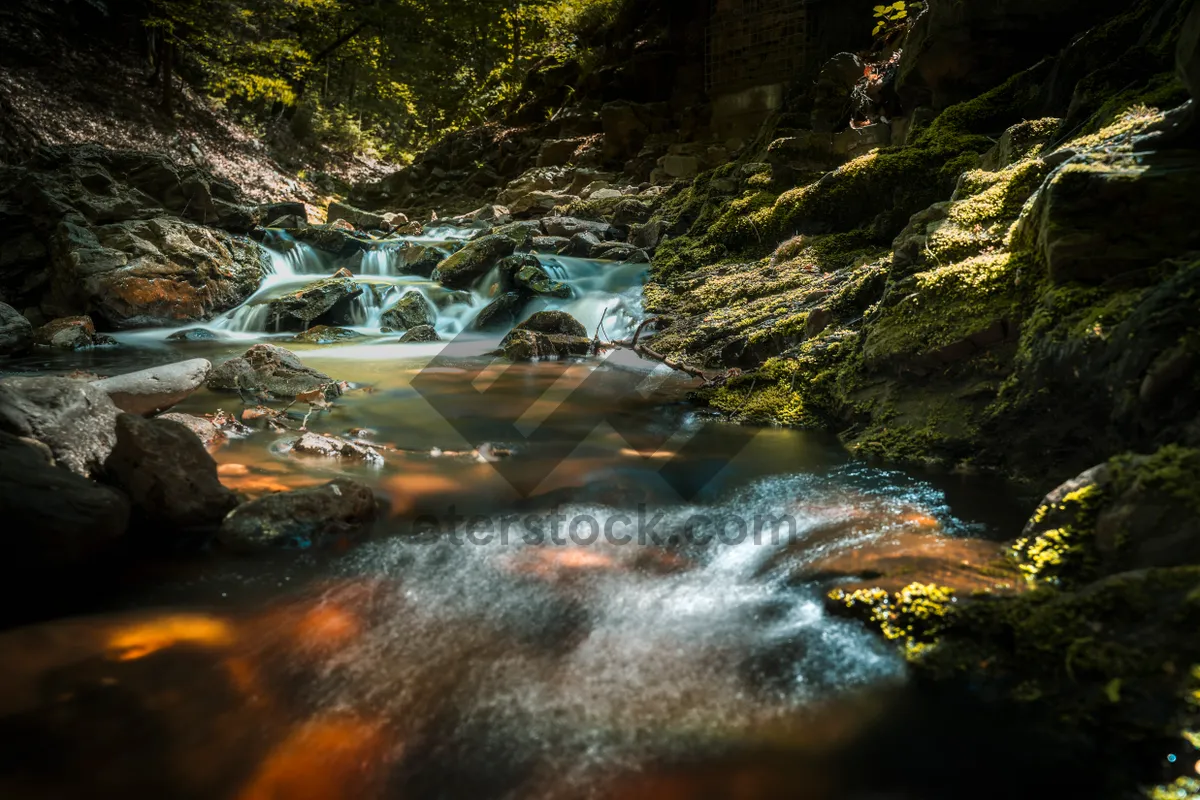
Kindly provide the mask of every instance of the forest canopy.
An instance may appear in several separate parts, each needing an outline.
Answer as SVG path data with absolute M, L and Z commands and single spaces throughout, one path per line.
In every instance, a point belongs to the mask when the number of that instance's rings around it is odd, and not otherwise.
M 579 54 L 583 42 L 615 17 L 624 0 L 225 0 L 151 0 L 146 22 L 159 70 L 177 71 L 252 125 L 287 120 L 294 136 L 352 151 L 366 150 L 397 159 L 451 130 L 482 121 L 486 110 L 514 99 L 528 70 L 548 58 L 563 60 Z

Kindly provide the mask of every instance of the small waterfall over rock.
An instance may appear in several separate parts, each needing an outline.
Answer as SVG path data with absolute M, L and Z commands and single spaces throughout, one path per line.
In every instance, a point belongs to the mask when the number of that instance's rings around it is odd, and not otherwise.
M 271 326 L 270 304 L 347 269 L 362 292 L 353 299 L 349 318 L 340 324 L 367 336 L 397 336 L 404 331 L 382 332 L 384 314 L 409 292 L 418 292 L 436 312 L 436 329 L 444 339 L 469 331 L 478 314 L 498 295 L 498 270 L 494 270 L 466 291 L 450 290 L 428 277 L 411 273 L 411 252 L 434 247 L 443 258 L 457 249 L 474 232 L 441 226 L 414 237 L 399 237 L 377 241 L 353 258 L 339 258 L 279 230 L 268 230 L 262 244 L 269 254 L 271 271 L 260 287 L 245 303 L 209 324 L 210 329 L 231 333 L 272 335 L 284 332 Z M 533 297 L 519 315 L 522 319 L 542 310 L 561 310 L 574 316 L 590 333 L 598 330 L 605 339 L 628 338 L 642 315 L 642 289 L 649 266 L 554 255 L 536 256 L 551 278 L 571 288 L 571 298 Z

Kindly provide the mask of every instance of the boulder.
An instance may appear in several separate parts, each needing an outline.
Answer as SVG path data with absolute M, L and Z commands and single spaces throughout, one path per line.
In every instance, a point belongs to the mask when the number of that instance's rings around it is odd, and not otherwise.
M 410 221 L 407 215 L 400 212 L 392 212 L 382 214 L 383 219 L 393 228 L 400 227 L 407 225 Z
M 216 464 L 203 444 L 189 428 L 172 420 L 148 419 L 132 414 L 121 414 L 116 421 L 116 443 L 105 464 L 105 481 L 123 491 L 131 501 L 133 526 L 142 530 L 170 536 L 185 530 L 215 528 L 238 503 L 236 495 L 219 482 Z
M 354 300 L 363 295 L 363 290 L 353 278 L 336 275 L 315 282 L 303 288 L 268 303 L 267 324 L 269 330 L 302 332 L 315 325 L 340 326 L 354 324 Z
M 382 315 L 382 322 L 384 326 L 397 330 L 406 330 L 421 326 L 431 326 L 435 324 L 437 315 L 435 310 L 420 292 L 410 291 Z
M 541 311 L 532 315 L 529 319 L 517 326 L 518 329 L 540 333 L 580 337 L 587 337 L 588 333 L 582 324 L 570 315 L 562 311 Z
M 123 537 L 129 523 L 130 509 L 128 499 L 115 489 L 97 484 L 61 467 L 53 465 L 44 450 L 9 434 L 0 433 L 0 505 L 11 528 L 5 540 L 6 563 L 9 575 L 27 577 L 31 569 L 79 564 L 104 551 Z
M 389 230 L 393 227 L 381 214 L 365 211 L 341 202 L 331 202 L 328 208 L 327 219 L 332 220 L 344 220 L 350 223 L 355 227 L 362 230 Z
M 445 260 L 434 273 L 433 278 L 448 287 L 466 289 L 490 270 L 498 260 L 512 254 L 517 248 L 511 237 L 499 234 L 491 234 L 471 241 L 462 249 Z
M 532 251 L 545 254 L 558 254 L 563 252 L 569 248 L 571 240 L 565 237 L 545 236 L 538 236 L 533 238 L 532 243 Z
M 294 223 L 289 226 L 280 226 L 272 223 L 267 227 L 289 227 L 300 228 L 305 226 L 309 223 L 308 208 L 305 203 L 297 201 L 286 201 L 259 205 L 255 210 L 255 216 L 260 225 L 284 218 Z
M 291 338 L 292 342 L 320 345 L 336 344 L 363 338 L 362 334 L 352 330 L 344 328 L 319 325 L 312 328 Z
M 97 334 L 92 319 L 86 316 L 58 318 L 33 331 L 32 340 L 35 345 L 64 350 L 81 350 L 104 344 L 110 344 L 113 340 L 109 337 Z
M 62 305 L 80 308 L 117 329 L 175 325 L 208 320 L 239 305 L 257 289 L 270 268 L 266 251 L 251 240 L 180 220 L 157 218 L 90 227 L 71 217 L 60 223 L 51 240 L 53 286 Z
M 205 359 L 193 359 L 92 382 L 92 385 L 104 391 L 119 409 L 128 413 L 148 416 L 167 409 L 183 400 L 203 385 L 212 367 L 210 362 Z
M 180 342 L 207 342 L 220 341 L 228 338 L 224 333 L 204 328 L 189 328 L 172 333 L 167 338 L 168 341 Z
M 431 325 L 420 325 L 410 329 L 400 338 L 400 343 L 433 343 L 441 341 L 441 339 L 435 328 Z
M 490 233 L 507 236 L 513 241 L 517 251 L 525 252 L 532 247 L 533 237 L 541 234 L 541 222 L 536 220 L 511 222 L 494 229 Z
M 576 196 L 547 191 L 535 190 L 516 197 L 510 204 L 513 214 L 518 216 L 531 217 L 536 217 L 553 212 L 556 207 L 569 205 L 574 202 L 578 202 L 580 198 Z
M 589 253 L 589 257 L 594 259 L 634 263 L 649 263 L 650 259 L 646 252 L 631 244 L 619 242 L 602 242 L 592 248 Z
M 204 417 L 187 414 L 173 412 L 160 415 L 155 419 L 173 421 L 189 429 L 207 448 L 212 448 L 226 441 L 226 434 L 212 421 Z
M 667 155 L 662 160 L 661 166 L 668 176 L 679 179 L 688 179 L 693 178 L 699 173 L 701 166 L 699 159 L 693 156 L 677 155 Z
M 1189 209 L 1191 191 L 1200 179 L 1200 157 L 1188 150 L 1144 153 L 1082 153 L 1057 169 L 1044 184 L 1031 211 L 1023 217 L 1014 236 L 1039 251 L 1053 281 L 1060 284 L 1075 281 L 1102 282 L 1120 274 L 1152 266 L 1164 258 L 1200 247 L 1200 229 L 1193 224 Z
M 312 225 L 291 234 L 294 239 L 339 259 L 348 259 L 357 258 L 360 253 L 372 250 L 377 247 L 377 242 L 361 234 L 356 233 L 351 226 L 348 231 L 331 224 L 329 225 Z
M 33 329 L 31 323 L 15 309 L 0 302 L 0 356 L 16 354 L 26 350 L 33 344 Z
M 566 250 L 566 254 L 577 257 L 584 258 L 590 258 L 592 252 L 600 247 L 601 240 L 596 233 L 589 231 L 584 231 L 577 233 L 571 237 L 569 246 Z
M 250 552 L 279 548 L 306 548 L 343 541 L 369 528 L 377 514 L 376 500 L 370 488 L 353 480 L 339 479 L 323 486 L 265 496 L 240 506 L 225 518 L 218 533 L 218 542 L 232 550 Z
M 292 451 L 300 454 L 331 459 L 361 462 L 370 466 L 382 466 L 384 461 L 381 455 L 373 449 L 357 443 L 329 435 L 307 432 L 292 444 Z
M 397 268 L 401 274 L 429 278 L 445 258 L 444 254 L 435 247 L 415 244 L 408 244 L 403 247 L 389 251 L 395 253 L 398 263 Z
M 36 440 L 47 446 L 57 464 L 85 477 L 94 477 L 99 474 L 116 441 L 115 421 L 120 412 L 105 392 L 84 382 L 61 377 L 19 377 L 0 380 L 0 430 L 14 436 Z
M 590 355 L 592 342 L 587 336 L 581 336 L 541 333 L 518 328 L 511 331 L 501 344 L 505 357 L 513 361 L 531 361 L 551 358 L 558 359 Z
M 516 291 L 526 295 L 537 295 L 565 299 L 573 296 L 570 287 L 552 279 L 536 256 L 511 256 L 500 263 L 503 291 Z
M 849 123 L 852 109 L 852 93 L 856 85 L 864 75 L 864 66 L 859 57 L 851 53 L 838 53 L 822 66 L 812 91 L 813 109 L 811 113 L 812 131 L 816 133 L 830 133 L 842 129 Z
M 610 102 L 601 107 L 601 115 L 604 137 L 604 156 L 607 161 L 617 161 L 622 162 L 635 156 L 640 152 L 645 141 L 650 132 L 643 110 L 634 104 L 622 102 Z
M 656 249 L 666 233 L 667 225 L 663 220 L 653 220 L 644 224 L 634 225 L 631 230 L 629 240 L 632 245 L 642 250 L 649 251 Z
M 537 167 L 551 167 L 569 164 L 574 158 L 576 151 L 588 140 L 584 139 L 561 139 L 559 140 L 547 140 L 543 142 L 537 158 Z
M 510 330 L 516 322 L 520 313 L 528 303 L 528 297 L 514 291 L 503 293 L 481 310 L 472 324 L 473 329 L 479 331 L 489 331 Z
M 570 238 L 580 233 L 588 232 L 594 234 L 599 241 L 609 237 L 613 227 L 607 223 L 560 216 L 561 217 L 549 217 L 541 221 L 546 235 Z
M 250 348 L 243 356 L 229 360 L 217 366 L 210 374 L 206 385 L 209 389 L 219 391 L 233 391 L 264 392 L 278 398 L 292 398 L 298 395 L 324 389 L 327 399 L 341 395 L 338 382 L 324 374 L 305 366 L 295 354 L 283 348 L 268 344 L 259 344 Z

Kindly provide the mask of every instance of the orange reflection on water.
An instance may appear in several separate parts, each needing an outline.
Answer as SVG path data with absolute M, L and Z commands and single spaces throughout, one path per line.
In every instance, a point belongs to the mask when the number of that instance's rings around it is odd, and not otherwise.
M 377 795 L 382 776 L 379 766 L 390 745 L 379 722 L 351 716 L 340 716 L 316 719 L 303 723 L 289 735 L 267 756 L 243 790 L 237 796 L 238 800 L 332 800 L 336 798 L 360 798 Z
M 129 661 L 141 658 L 166 648 L 181 644 L 193 644 L 208 647 L 221 647 L 231 645 L 236 638 L 228 623 L 213 617 L 194 615 L 176 615 L 138 623 L 117 630 L 109 637 L 108 648 L 116 660 Z

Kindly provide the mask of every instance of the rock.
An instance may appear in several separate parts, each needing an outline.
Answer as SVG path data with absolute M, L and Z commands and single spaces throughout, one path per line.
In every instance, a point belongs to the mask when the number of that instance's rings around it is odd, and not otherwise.
M 583 231 L 572 236 L 566 254 L 582 258 L 586 258 L 590 257 L 592 252 L 600 247 L 601 241 L 597 234 L 590 231 Z
M 507 184 L 505 188 L 499 195 L 499 202 L 508 205 L 513 213 L 519 213 L 514 204 L 517 200 L 535 192 L 547 192 L 551 190 L 564 188 L 569 182 L 568 172 L 560 167 L 546 168 L 539 167 L 527 171 L 517 178 Z
M 251 240 L 179 220 L 159 218 L 88 227 L 69 218 L 59 225 L 51 242 L 53 286 L 63 304 L 88 309 L 90 315 L 117 329 L 162 326 L 204 321 L 237 306 L 257 290 L 269 268 L 267 252 Z
M 314 325 L 343 326 L 353 323 L 354 300 L 362 295 L 363 290 L 353 278 L 335 275 L 315 282 L 302 289 L 272 301 L 268 305 L 267 325 L 269 330 L 302 332 Z
M 320 345 L 336 344 L 362 338 L 362 334 L 345 328 L 319 325 L 312 328 L 291 338 L 292 342 Z
M 371 466 L 383 466 L 384 460 L 374 449 L 336 437 L 309 432 L 302 435 L 292 446 L 293 452 L 302 454 L 342 460 L 359 461 Z
M 115 489 L 92 482 L 66 469 L 53 465 L 42 450 L 17 437 L 0 432 L 0 504 L 8 524 L 13 526 L 5 543 L 7 573 L 28 579 L 30 570 L 77 564 L 106 550 L 124 536 L 128 525 L 130 510 L 128 499 Z
M 115 421 L 120 412 L 104 391 L 81 381 L 55 377 L 21 377 L 0 380 L 0 430 L 14 436 L 36 440 L 47 446 L 57 464 L 85 477 L 96 477 L 110 453 L 116 440 Z
M 667 225 L 661 220 L 653 220 L 644 224 L 632 226 L 629 242 L 634 246 L 645 251 L 651 251 L 657 248 L 666 233 Z
M 395 330 L 406 330 L 422 326 L 431 326 L 435 324 L 437 315 L 435 310 L 426 298 L 417 291 L 410 291 L 382 315 L 382 321 L 384 325 Z
M 33 331 L 32 338 L 35 345 L 65 350 L 82 350 L 101 344 L 112 343 L 111 338 L 97 335 L 92 319 L 86 316 L 77 316 L 57 319 Z
M 588 333 L 582 324 L 564 311 L 542 311 L 534 314 L 529 319 L 517 326 L 518 329 L 541 333 L 581 337 L 587 337 Z
M 242 505 L 227 516 L 218 533 L 218 542 L 232 550 L 250 552 L 278 548 L 306 548 L 345 539 L 362 532 L 372 524 L 377 514 L 376 500 L 370 488 L 358 482 L 346 479 L 339 479 L 323 486 L 266 496 Z
M 681 179 L 689 179 L 695 177 L 700 171 L 700 161 L 695 156 L 669 155 L 662 158 L 662 168 L 669 177 Z
M 501 344 L 505 357 L 513 361 L 528 361 L 551 358 L 562 359 L 590 355 L 592 342 L 586 337 L 541 333 L 518 328 L 511 331 Z
M 283 230 L 298 230 L 307 226 L 307 220 L 298 216 L 288 215 L 272 219 L 265 227 Z
M 646 252 L 630 244 L 618 242 L 602 242 L 591 249 L 588 257 L 595 259 L 635 263 L 649 263 L 650 259 Z
M 592 192 L 587 199 L 596 201 L 600 201 L 619 198 L 624 196 L 621 191 L 613 188 L 602 188 Z
M 394 232 L 397 236 L 418 237 L 424 235 L 424 226 L 418 220 L 413 220 L 408 223 L 397 228 Z
M 335 230 L 346 232 L 352 232 L 355 230 L 355 226 L 350 222 L 344 219 L 338 218 L 333 218 L 328 224 L 329 227 Z
M 180 402 L 204 384 L 212 368 L 211 363 L 205 359 L 195 359 L 140 371 L 93 382 L 92 385 L 104 391 L 118 408 L 124 412 L 146 416 L 162 411 Z
M 829 308 L 819 307 L 810 312 L 806 324 L 806 336 L 811 339 L 819 335 L 827 329 L 834 319 L 834 314 Z
M 252 347 L 241 357 L 228 360 L 213 369 L 206 384 L 209 389 L 219 391 L 232 391 L 265 392 L 278 398 L 290 398 L 324 388 L 327 398 L 337 397 L 340 393 L 337 382 L 328 376 L 304 365 L 296 355 L 283 348 L 268 344 L 260 344 Z
M 510 204 L 513 214 L 518 216 L 535 217 L 553 212 L 556 207 L 569 205 L 581 199 L 576 196 L 544 191 L 531 191 L 514 199 Z
M 576 152 L 587 140 L 583 139 L 563 139 L 561 140 L 547 140 L 543 142 L 537 160 L 537 167 L 552 167 L 566 165 L 574 159 Z
M 532 243 L 532 251 L 539 253 L 549 253 L 558 254 L 566 250 L 570 245 L 571 240 L 565 237 L 543 236 L 538 236 L 533 238 Z
M 539 263 L 525 263 L 515 273 L 512 278 L 519 291 L 523 291 L 536 295 L 567 299 L 572 296 L 572 291 L 568 286 L 551 278 L 543 266 Z
M 508 292 L 500 295 L 479 312 L 471 327 L 479 331 L 494 331 L 511 329 L 516 322 L 519 314 L 528 303 L 528 298 L 517 292 Z
M 432 343 L 442 341 L 435 328 L 431 325 L 419 325 L 408 330 L 400 339 L 400 343 Z
M 833 152 L 838 155 L 853 157 L 873 149 L 890 144 L 891 140 L 891 125 L 881 123 L 868 125 L 858 128 L 849 128 L 836 134 L 833 139 Z
M 604 135 L 604 156 L 606 160 L 622 162 L 637 155 L 641 149 L 650 131 L 641 109 L 633 104 L 621 102 L 610 102 L 601 107 L 601 117 Z
M 532 246 L 533 237 L 541 234 L 541 221 L 533 220 L 531 221 L 518 221 L 495 228 L 492 233 L 509 237 L 513 241 L 517 251 L 528 251 Z
M 345 220 L 355 227 L 364 230 L 390 230 L 392 226 L 386 221 L 382 215 L 362 210 L 341 202 L 333 202 L 328 206 L 327 219 L 334 220 Z
M 468 288 L 491 269 L 499 259 L 512 254 L 517 247 L 509 235 L 491 234 L 471 241 L 462 249 L 445 260 L 434 273 L 434 279 L 449 287 L 464 289 Z
M 228 337 L 219 332 L 203 328 L 191 328 L 183 330 L 177 331 L 167 337 L 167 341 L 184 342 L 208 342 L 225 340 Z
M 305 203 L 296 201 L 287 201 L 260 205 L 255 209 L 254 216 L 261 223 L 269 221 L 284 219 L 293 224 L 286 226 L 280 226 L 273 223 L 267 227 L 285 227 L 300 228 L 304 227 L 309 223 L 308 208 Z
M 811 115 L 812 130 L 817 133 L 831 133 L 841 129 L 849 123 L 852 106 L 852 92 L 864 73 L 864 66 L 859 57 L 851 53 L 839 53 L 822 65 L 812 92 L 813 109 Z
M 132 526 L 158 534 L 173 535 L 181 530 L 215 528 L 238 503 L 237 496 L 219 482 L 216 464 L 202 443 L 190 429 L 174 421 L 159 419 L 147 419 L 131 414 L 121 414 L 116 421 L 116 443 L 105 464 L 105 480 L 125 492 L 132 503 Z
M 20 353 L 28 349 L 33 344 L 33 328 L 30 322 L 15 309 L 0 302 L 0 356 Z
M 1082 153 L 1056 170 L 1044 184 L 1031 212 L 1023 217 L 1014 236 L 1038 249 L 1054 283 L 1061 284 L 1073 281 L 1102 282 L 1120 274 L 1152 266 L 1164 258 L 1200 247 L 1200 229 L 1192 223 L 1189 207 L 1191 194 L 1200 179 L 1200 158 L 1192 151 L 1168 151 L 1153 153 Z
M 541 222 L 546 235 L 570 238 L 585 232 L 594 234 L 599 241 L 608 237 L 612 228 L 608 223 L 584 220 L 570 217 L 548 217 Z
M 159 415 L 156 419 L 174 422 L 184 426 L 191 431 L 208 448 L 212 448 L 226 441 L 226 434 L 212 421 L 206 418 L 175 412 Z
M 394 228 L 398 228 L 408 225 L 410 221 L 407 215 L 399 212 L 384 213 L 382 216 L 385 222 L 390 226 Z
M 356 259 L 360 253 L 371 251 L 377 247 L 377 242 L 352 230 L 343 230 L 332 225 L 313 225 L 291 233 L 295 241 L 302 242 L 316 249 L 340 259 Z M 287 241 L 275 243 L 276 247 L 287 247 Z

